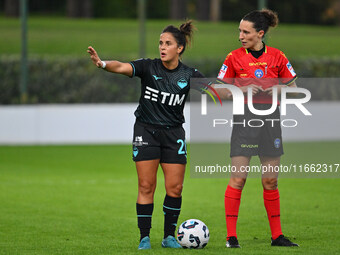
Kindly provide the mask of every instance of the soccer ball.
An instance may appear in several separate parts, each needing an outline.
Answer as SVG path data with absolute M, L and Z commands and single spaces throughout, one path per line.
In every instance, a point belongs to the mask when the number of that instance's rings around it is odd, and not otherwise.
M 193 248 L 195 249 L 200 248 L 204 248 L 207 244 L 209 240 L 210 236 L 209 230 L 207 226 L 201 221 L 196 219 L 190 219 L 183 222 L 178 229 L 177 233 L 177 237 L 178 241 L 182 246 L 184 248 Z

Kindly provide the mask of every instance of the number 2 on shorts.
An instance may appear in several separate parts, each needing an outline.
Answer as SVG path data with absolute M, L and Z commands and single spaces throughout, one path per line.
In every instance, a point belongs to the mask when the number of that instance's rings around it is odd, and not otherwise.
M 181 145 L 181 146 L 178 151 L 178 154 L 186 154 L 186 145 L 185 141 L 181 140 L 183 139 L 179 139 L 178 138 L 177 143 L 180 143 Z

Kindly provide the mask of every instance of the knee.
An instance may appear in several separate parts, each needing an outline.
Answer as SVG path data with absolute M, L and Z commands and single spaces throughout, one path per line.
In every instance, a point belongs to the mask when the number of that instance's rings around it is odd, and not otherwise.
M 177 184 L 173 185 L 166 185 L 166 192 L 169 196 L 174 197 L 180 197 L 183 189 L 183 184 Z
M 146 181 L 140 181 L 138 185 L 138 189 L 139 193 L 140 194 L 144 196 L 153 196 L 155 189 L 156 185 L 155 183 L 151 183 Z
M 278 185 L 277 178 L 263 178 L 262 181 L 262 185 L 264 189 L 269 190 L 273 190 L 277 189 Z
M 244 178 L 231 178 L 229 182 L 229 185 L 233 188 L 237 189 L 242 190 L 246 182 L 246 179 Z

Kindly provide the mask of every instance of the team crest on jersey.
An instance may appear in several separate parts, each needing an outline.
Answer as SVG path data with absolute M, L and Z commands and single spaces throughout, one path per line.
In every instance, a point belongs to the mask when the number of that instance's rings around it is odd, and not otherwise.
M 177 80 L 177 85 L 182 89 L 188 85 L 188 82 L 183 78 L 181 79 L 178 81 Z
M 286 65 L 292 76 L 296 76 L 296 74 L 291 64 L 290 63 L 289 61 L 287 64 L 288 65 Z
M 255 69 L 254 75 L 255 73 L 255 77 L 260 78 L 262 78 L 264 74 L 263 70 L 259 69 L 257 69 L 256 71 Z
M 223 79 L 228 68 L 228 66 L 227 66 L 224 64 L 223 64 L 218 75 L 219 80 L 220 79 Z

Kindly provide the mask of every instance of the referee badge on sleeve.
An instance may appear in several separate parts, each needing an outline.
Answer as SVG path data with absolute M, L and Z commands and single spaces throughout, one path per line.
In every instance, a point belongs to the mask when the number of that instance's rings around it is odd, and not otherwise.
M 228 66 L 227 66 L 224 64 L 223 64 L 218 75 L 219 80 L 220 79 L 223 79 L 225 75 L 228 68 Z
M 289 61 L 287 64 L 288 65 L 286 65 L 289 71 L 294 78 L 296 75 L 296 74 L 291 64 L 290 63 Z

